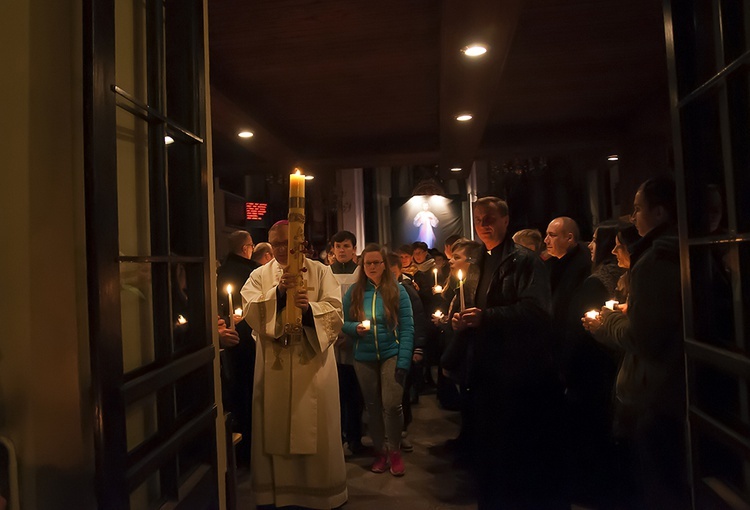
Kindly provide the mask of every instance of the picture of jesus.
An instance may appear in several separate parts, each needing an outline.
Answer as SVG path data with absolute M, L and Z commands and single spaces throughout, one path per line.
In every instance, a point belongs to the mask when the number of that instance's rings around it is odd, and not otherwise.
M 430 248 L 434 247 L 436 237 L 433 229 L 438 226 L 439 221 L 435 215 L 429 210 L 429 206 L 427 202 L 424 202 L 422 208 L 423 210 L 417 213 L 413 221 L 413 225 L 419 228 L 417 239 L 419 241 L 425 242 Z

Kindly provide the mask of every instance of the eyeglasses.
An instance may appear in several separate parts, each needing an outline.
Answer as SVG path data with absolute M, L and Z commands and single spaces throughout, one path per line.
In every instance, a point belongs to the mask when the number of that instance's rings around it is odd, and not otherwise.
M 371 266 L 371 267 L 379 265 L 383 263 L 382 259 L 381 261 L 373 261 L 365 262 L 364 264 L 367 266 Z
M 270 243 L 273 250 L 277 250 L 286 249 L 288 248 L 288 241 L 283 241 L 285 242 L 271 243 Z
M 254 244 L 252 243 L 247 243 L 242 246 L 244 247 L 248 247 L 246 246 L 253 247 L 254 247 Z

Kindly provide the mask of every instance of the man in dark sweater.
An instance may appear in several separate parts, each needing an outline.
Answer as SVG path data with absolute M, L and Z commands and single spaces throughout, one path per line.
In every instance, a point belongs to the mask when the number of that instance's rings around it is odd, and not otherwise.
M 239 344 L 230 348 L 226 348 L 223 354 L 223 362 L 224 386 L 223 391 L 225 408 L 232 412 L 235 422 L 234 430 L 242 434 L 243 438 L 238 446 L 236 454 L 238 464 L 249 466 L 250 458 L 250 440 L 252 417 L 252 398 L 255 358 L 255 346 L 250 326 L 244 320 L 235 326 L 239 337 Z M 234 312 L 228 309 L 226 286 L 231 284 L 235 296 L 239 296 L 239 292 L 244 285 L 252 271 L 261 265 L 251 260 L 254 244 L 251 236 L 247 231 L 239 230 L 228 235 L 229 253 L 217 273 L 219 313 L 225 318 Z M 242 301 L 235 301 L 235 306 L 240 307 Z

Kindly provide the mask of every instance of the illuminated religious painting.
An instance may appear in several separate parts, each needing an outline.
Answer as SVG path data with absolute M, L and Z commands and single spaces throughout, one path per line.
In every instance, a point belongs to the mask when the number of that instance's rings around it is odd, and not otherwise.
M 462 235 L 461 201 L 438 195 L 416 195 L 407 200 L 397 202 L 392 200 L 391 209 L 392 231 L 392 246 L 396 248 L 401 245 L 421 241 L 426 243 L 429 248 L 436 248 L 443 251 L 445 239 L 454 234 Z

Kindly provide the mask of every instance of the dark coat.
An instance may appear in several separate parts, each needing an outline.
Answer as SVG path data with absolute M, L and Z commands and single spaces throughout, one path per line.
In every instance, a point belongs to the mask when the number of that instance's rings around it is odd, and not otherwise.
M 678 240 L 674 231 L 663 225 L 653 230 L 636 243 L 631 255 L 630 288 L 627 317 L 617 313 L 606 316 L 603 326 L 608 338 L 624 350 L 624 359 L 617 378 L 617 394 L 619 399 L 636 409 L 645 410 L 680 417 L 685 413 L 685 389 L 683 347 L 680 266 Z
M 518 248 L 509 237 L 502 245 L 501 261 L 491 277 L 480 327 L 467 329 L 456 335 L 468 339 L 473 345 L 473 356 L 468 375 L 475 428 L 473 453 L 476 463 L 480 508 L 515 508 L 548 508 L 551 501 L 560 501 L 564 490 L 562 478 L 562 429 L 563 405 L 562 390 L 550 353 L 550 291 L 548 275 L 540 258 L 528 249 Z M 476 265 L 483 269 L 485 251 Z
M 577 244 L 561 259 L 552 258 L 545 262 L 550 271 L 551 304 L 551 312 L 557 326 L 580 324 L 580 317 L 577 310 L 571 310 L 571 302 L 576 291 L 591 273 L 591 258 L 589 250 L 581 244 Z

